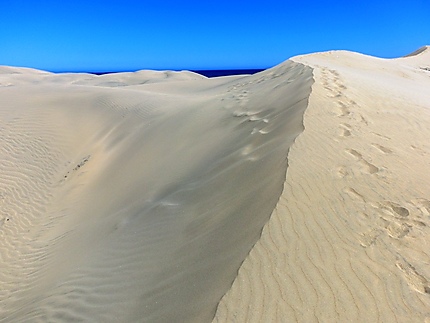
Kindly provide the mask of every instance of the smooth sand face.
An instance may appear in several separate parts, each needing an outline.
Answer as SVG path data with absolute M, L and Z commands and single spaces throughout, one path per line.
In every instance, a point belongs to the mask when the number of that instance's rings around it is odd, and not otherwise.
M 378 59 L 354 53 L 338 51 L 303 56 L 292 59 L 314 68 L 315 81 L 304 118 L 305 131 L 297 138 L 289 153 L 289 166 L 283 192 L 277 205 L 259 240 L 241 267 L 233 286 L 220 302 L 214 322 L 430 322 L 430 126 L 430 73 L 426 68 L 430 67 L 430 51 L 427 47 L 412 56 L 391 60 Z
M 167 73 L 146 71 L 97 77 L 89 74 L 54 74 L 31 70 L 2 67 L 0 73 L 0 253 L 1 260 L 0 283 L 0 322 L 137 322 L 203 322 L 212 320 L 219 301 L 232 284 L 240 265 L 259 236 L 279 198 L 285 178 L 288 149 L 303 128 L 302 121 L 313 79 L 311 67 L 290 61 L 254 76 L 207 79 L 193 73 Z

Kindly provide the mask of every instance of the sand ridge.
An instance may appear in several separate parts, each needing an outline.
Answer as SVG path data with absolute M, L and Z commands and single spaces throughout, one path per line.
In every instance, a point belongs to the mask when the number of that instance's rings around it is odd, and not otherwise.
M 232 287 L 220 302 L 214 322 L 428 322 L 430 318 L 430 256 L 429 251 L 430 205 L 429 174 L 427 170 L 430 163 L 429 129 L 430 115 L 430 73 L 420 68 L 425 62 L 430 63 L 430 52 L 427 47 L 416 56 L 391 60 L 380 59 L 343 51 L 337 51 L 301 56 L 292 60 L 313 66 L 315 81 L 304 118 L 305 130 L 297 139 L 289 153 L 289 166 L 283 192 L 277 205 L 259 240 L 244 262 Z
M 27 69 L 3 68 L 0 77 L 0 128 L 2 139 L 0 150 L 0 211 L 0 255 L 2 262 L 0 300 L 0 322 L 58 322 L 81 321 L 118 322 L 199 322 L 211 320 L 219 300 L 230 286 L 242 261 L 258 238 L 262 227 L 277 203 L 285 177 L 288 149 L 303 128 L 302 119 L 313 80 L 311 68 L 290 61 L 257 75 L 209 79 L 189 73 L 141 72 L 100 77 L 86 74 L 27 73 Z
M 321 322 L 428 322 L 430 317 L 430 258 L 429 251 L 430 205 L 429 176 L 430 73 L 430 50 L 426 47 L 410 56 L 388 60 L 345 51 L 335 51 L 299 56 L 259 74 L 208 79 L 193 73 L 144 71 L 99 76 L 88 74 L 57 74 L 29 69 L 0 67 L 0 257 L 0 322 L 58 322 L 81 321 L 121 322 Z

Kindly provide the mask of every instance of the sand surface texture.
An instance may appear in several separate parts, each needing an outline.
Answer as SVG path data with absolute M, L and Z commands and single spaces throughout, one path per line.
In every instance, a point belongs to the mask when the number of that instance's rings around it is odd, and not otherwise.
M 259 237 L 281 194 L 286 175 L 288 151 L 295 138 L 303 131 L 303 116 L 313 81 L 312 69 L 300 63 L 288 61 L 274 68 L 252 76 L 240 76 L 209 79 L 190 72 L 161 72 L 145 71 L 97 76 L 89 74 L 55 74 L 24 68 L 0 67 L 0 322 L 211 322 L 219 301 L 231 286 L 241 264 Z M 416 148 L 426 150 L 419 141 Z
M 280 200 L 263 230 L 261 237 L 244 262 L 232 287 L 219 304 L 214 322 L 430 322 L 430 47 L 424 47 L 408 57 L 386 60 L 343 51 L 320 53 L 293 58 L 293 60 L 312 67 L 315 79 L 304 119 L 305 129 L 290 149 L 286 182 Z

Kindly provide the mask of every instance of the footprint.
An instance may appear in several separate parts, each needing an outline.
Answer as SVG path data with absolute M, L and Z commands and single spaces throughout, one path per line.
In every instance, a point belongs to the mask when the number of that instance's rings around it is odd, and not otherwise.
M 340 136 L 343 137 L 347 137 L 351 136 L 351 132 L 349 130 L 345 129 L 341 129 L 341 131 Z
M 340 126 L 345 128 L 349 130 L 352 130 L 352 126 L 350 124 L 346 123 L 341 123 Z
M 337 176 L 341 178 L 342 178 L 348 175 L 348 171 L 347 170 L 344 166 L 341 166 L 337 168 Z
M 419 208 L 419 209 L 424 215 L 429 216 L 430 216 L 430 201 L 422 198 L 418 198 L 411 201 L 415 206 Z
M 373 134 L 386 140 L 391 140 L 391 138 L 375 132 L 370 132 Z
M 389 236 L 396 239 L 400 239 L 406 236 L 410 232 L 411 228 L 410 226 L 405 223 L 398 223 L 394 221 L 392 222 L 390 222 L 386 229 Z
M 335 81 L 338 80 L 339 80 L 339 78 L 340 74 L 335 70 L 330 69 L 326 70 L 332 75 Z
M 390 149 L 378 144 L 373 143 L 372 146 L 379 150 L 381 152 L 387 154 L 391 154 L 393 151 Z
M 385 211 L 385 213 L 388 213 L 396 217 L 400 216 L 400 217 L 404 218 L 409 216 L 409 210 L 406 208 L 396 203 L 388 201 L 384 201 L 386 202 L 379 203 L 381 209 Z
M 371 231 L 365 232 L 361 234 L 360 243 L 360 244 L 363 248 L 367 248 L 375 244 L 378 238 L 382 233 L 382 231 L 377 229 L 372 229 Z
M 378 172 L 379 170 L 379 168 L 363 159 L 361 159 L 360 163 L 365 167 L 370 174 L 374 174 Z
M 367 161 L 366 161 L 360 153 L 353 149 L 347 149 L 346 152 L 351 155 L 357 160 L 359 161 L 359 162 L 364 168 L 368 173 L 373 174 L 377 173 L 379 170 L 379 168 Z
M 338 102 L 340 110 L 340 113 L 337 115 L 340 117 L 345 117 L 351 114 L 350 113 L 350 112 L 348 108 L 344 103 L 340 102 Z
M 344 188 L 344 192 L 350 196 L 352 198 L 360 200 L 364 202 L 366 202 L 364 196 L 359 193 L 354 189 L 350 187 L 349 187 L 345 189 Z
M 369 124 L 366 118 L 362 117 L 364 116 L 360 114 L 360 119 L 362 120 L 359 120 L 367 126 Z
M 348 124 L 340 124 L 341 128 L 342 127 L 341 131 L 340 136 L 347 137 L 351 136 L 351 126 Z
M 342 97 L 342 92 L 337 92 L 330 97 L 332 98 L 338 98 Z
M 346 152 L 354 157 L 358 159 L 362 159 L 362 155 L 360 153 L 353 149 L 347 149 Z
M 426 294 L 430 294 L 430 284 L 428 280 L 425 276 L 419 273 L 414 266 L 401 256 L 399 254 L 397 257 L 396 265 L 403 273 L 408 283 L 412 288 L 421 293 Z

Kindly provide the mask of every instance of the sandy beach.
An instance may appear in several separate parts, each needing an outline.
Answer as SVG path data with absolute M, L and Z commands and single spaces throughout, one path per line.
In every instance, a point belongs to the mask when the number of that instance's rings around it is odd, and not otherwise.
M 294 57 L 272 68 L 253 75 L 208 78 L 192 72 L 146 71 L 97 75 L 81 73 L 56 74 L 27 68 L 0 66 L 0 260 L 0 322 L 430 322 L 430 91 L 430 48 L 426 46 L 404 58 L 383 59 L 345 51 L 332 51 Z

